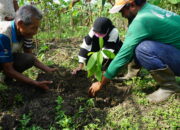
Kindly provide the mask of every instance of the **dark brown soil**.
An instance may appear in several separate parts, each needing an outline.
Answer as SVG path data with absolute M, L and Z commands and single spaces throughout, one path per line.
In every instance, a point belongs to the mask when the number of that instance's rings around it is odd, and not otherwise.
M 88 89 L 94 80 L 95 79 L 88 79 L 85 71 L 81 71 L 76 75 L 71 75 L 71 70 L 63 67 L 55 66 L 59 68 L 58 72 L 52 73 L 39 73 L 37 80 L 51 80 L 54 82 L 49 86 L 50 90 L 47 92 L 41 90 L 33 86 L 17 82 L 13 82 L 9 84 L 9 88 L 0 93 L 0 125 L 4 129 L 10 130 L 14 128 L 18 128 L 20 124 L 19 120 L 22 119 L 22 114 L 30 114 L 31 120 L 28 126 L 34 125 L 39 126 L 47 130 L 52 124 L 55 124 L 56 111 L 55 108 L 57 105 L 56 101 L 58 96 L 62 97 L 64 101 L 62 105 L 64 110 L 67 115 L 72 116 L 76 114 L 79 110 L 79 107 L 86 106 L 86 101 L 91 98 L 88 95 Z M 111 83 L 106 86 L 97 94 L 96 98 L 94 98 L 95 106 L 81 114 L 81 116 L 76 119 L 75 122 L 81 125 L 77 128 L 82 130 L 82 127 L 88 123 L 93 122 L 97 116 L 101 119 L 102 123 L 106 114 L 106 110 L 123 102 L 127 96 L 131 87 L 121 87 L 124 85 L 120 83 Z M 79 101 L 78 98 L 84 99 Z M 11 113 L 8 112 L 11 111 Z
M 17 127 L 19 122 L 18 121 L 23 114 L 27 114 L 31 113 L 31 124 L 35 124 L 43 128 L 47 129 L 51 124 L 55 123 L 55 108 L 57 104 L 56 101 L 57 97 L 60 96 L 62 97 L 64 101 L 63 106 L 63 110 L 65 110 L 67 115 L 73 115 L 77 112 L 79 108 L 84 102 L 75 102 L 78 97 L 84 98 L 87 100 L 89 99 L 88 94 L 88 89 L 92 83 L 91 79 L 86 78 L 86 72 L 82 71 L 75 76 L 70 74 L 70 70 L 60 67 L 57 73 L 40 73 L 37 80 L 51 80 L 54 82 L 50 86 L 50 91 L 45 92 L 32 86 L 16 82 L 12 83 L 7 90 L 0 94 L 0 110 L 5 111 L 11 109 L 13 114 L 7 114 L 1 115 L 2 117 L 1 125 L 5 127 L 10 126 L 6 129 L 9 129 Z M 109 85 L 105 87 L 102 91 L 98 93 L 97 97 L 94 99 L 95 103 L 95 108 L 102 110 L 106 108 L 112 107 L 117 105 L 123 101 L 125 97 L 122 97 L 127 90 L 128 87 L 122 88 L 118 86 L 109 84 Z M 23 101 L 19 101 L 19 103 L 15 97 L 18 94 L 22 95 Z

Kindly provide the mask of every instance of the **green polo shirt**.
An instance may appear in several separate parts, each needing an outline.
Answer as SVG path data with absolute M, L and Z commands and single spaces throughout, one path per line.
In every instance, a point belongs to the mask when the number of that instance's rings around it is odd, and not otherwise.
M 180 49 L 180 16 L 172 12 L 168 11 L 156 6 L 146 3 L 138 12 L 135 18 L 130 25 L 123 45 L 113 61 L 112 61 L 105 74 L 104 75 L 106 78 L 111 79 L 116 76 L 116 74 L 120 71 L 122 67 L 130 62 L 135 54 L 135 49 L 138 44 L 145 40 L 149 40 L 156 41 L 166 44 L 169 44 L 179 49 Z

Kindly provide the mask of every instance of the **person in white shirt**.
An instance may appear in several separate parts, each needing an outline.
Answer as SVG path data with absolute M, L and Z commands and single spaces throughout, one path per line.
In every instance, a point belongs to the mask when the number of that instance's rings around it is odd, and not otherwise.
M 10 21 L 14 19 L 15 17 L 15 13 L 18 9 L 19 8 L 17 0 L 0 0 L 0 21 Z

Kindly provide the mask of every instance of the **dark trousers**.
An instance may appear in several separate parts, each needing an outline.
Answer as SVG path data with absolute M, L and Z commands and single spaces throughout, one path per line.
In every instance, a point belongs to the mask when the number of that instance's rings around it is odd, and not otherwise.
M 13 56 L 13 66 L 15 70 L 21 73 L 26 70 L 30 68 L 34 65 L 35 59 L 35 58 L 33 54 L 25 53 L 14 53 Z M 2 70 L 2 66 L 0 66 L 0 70 Z

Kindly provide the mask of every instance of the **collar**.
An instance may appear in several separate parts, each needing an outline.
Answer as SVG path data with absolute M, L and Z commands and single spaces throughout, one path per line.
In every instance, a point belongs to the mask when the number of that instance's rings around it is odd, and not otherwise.
M 138 13 L 143 11 L 145 8 L 149 6 L 149 3 L 147 1 L 141 8 L 138 12 Z
M 11 32 L 12 42 L 15 43 L 19 43 L 20 42 L 17 36 L 17 31 L 14 19 L 12 22 L 11 20 L 11 28 L 12 28 Z

